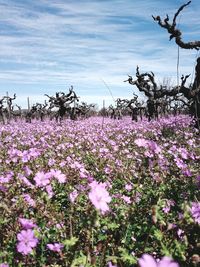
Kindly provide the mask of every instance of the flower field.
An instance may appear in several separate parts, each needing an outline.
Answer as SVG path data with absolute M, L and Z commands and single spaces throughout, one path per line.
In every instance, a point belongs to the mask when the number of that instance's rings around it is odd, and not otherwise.
M 163 118 L 157 121 L 149 122 L 145 121 L 133 123 L 129 117 L 122 120 L 114 120 L 98 118 L 91 118 L 80 121 L 63 120 L 62 125 L 52 121 L 40 122 L 36 121 L 30 124 L 24 122 L 12 123 L 0 126 L 0 266 L 73 266 L 92 266 L 127 267 L 131 266 L 150 267 L 164 267 L 197 266 L 199 259 L 198 253 L 200 245 L 199 235 L 200 213 L 199 193 L 200 181 L 200 155 L 199 136 L 191 124 L 191 119 L 187 116 L 181 115 L 177 117 Z

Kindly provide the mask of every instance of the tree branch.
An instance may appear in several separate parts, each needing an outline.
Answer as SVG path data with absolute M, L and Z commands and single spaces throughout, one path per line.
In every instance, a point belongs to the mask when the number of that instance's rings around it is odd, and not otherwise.
M 176 28 L 176 20 L 181 11 L 192 2 L 190 1 L 185 4 L 181 6 L 175 14 L 173 20 L 172 24 L 169 23 L 169 16 L 167 15 L 163 22 L 159 16 L 154 17 L 152 14 L 153 19 L 158 22 L 159 25 L 163 28 L 167 29 L 167 30 L 170 35 L 170 40 L 174 38 L 175 38 L 175 40 L 176 44 L 182 48 L 187 49 L 194 49 L 199 50 L 200 48 L 200 41 L 198 41 L 184 42 L 182 39 L 182 33 L 180 30 Z

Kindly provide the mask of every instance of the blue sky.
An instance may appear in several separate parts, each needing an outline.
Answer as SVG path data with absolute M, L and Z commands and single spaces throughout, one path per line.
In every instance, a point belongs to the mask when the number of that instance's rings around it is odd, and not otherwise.
M 161 83 L 164 78 L 170 79 L 172 84 L 176 84 L 177 76 L 176 66 L 177 62 L 177 46 L 174 41 L 170 41 L 167 32 L 155 23 L 150 15 L 159 15 L 163 18 L 167 13 L 171 19 L 176 10 L 187 1 L 179 0 L 67 0 L 0 0 L 0 96 L 6 95 L 7 90 L 10 95 L 17 94 L 17 98 L 15 102 L 23 107 L 27 107 L 27 97 L 29 96 L 31 104 L 44 101 L 44 94 L 55 95 L 56 91 L 67 91 L 72 84 L 81 101 L 85 101 L 89 103 L 97 103 L 101 107 L 104 98 L 106 105 L 112 104 L 113 100 L 102 79 L 106 82 L 116 100 L 118 97 L 131 99 L 133 91 L 142 97 L 135 87 L 123 82 L 127 78 L 127 74 L 135 75 L 136 66 L 139 65 L 141 71 L 154 71 L 157 83 Z M 184 41 L 200 40 L 200 25 L 199 20 L 200 0 L 192 0 L 191 4 L 184 9 L 179 20 L 179 27 L 182 31 Z M 196 50 L 186 50 L 180 49 L 180 57 L 179 74 L 188 74 L 193 72 L 197 54 Z

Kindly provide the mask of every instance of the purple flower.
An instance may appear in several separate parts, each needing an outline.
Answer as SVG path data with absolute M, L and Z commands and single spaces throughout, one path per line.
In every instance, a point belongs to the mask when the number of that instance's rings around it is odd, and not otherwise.
M 30 229 L 26 229 L 28 230 L 23 230 L 19 233 L 17 235 L 18 244 L 17 245 L 17 251 L 22 254 L 25 255 L 26 255 L 32 252 L 32 249 L 37 246 L 38 240 L 35 236 L 34 233 L 34 231 Z
M 162 209 L 164 212 L 165 213 L 169 213 L 169 212 L 171 208 L 171 206 L 174 206 L 175 204 L 173 200 L 170 200 L 166 199 L 166 206 Z
M 24 199 L 31 207 L 35 207 L 36 205 L 35 200 L 33 200 L 29 194 L 23 194 Z
M 21 156 L 22 160 L 22 162 L 23 162 L 25 163 L 29 161 L 31 157 L 30 156 L 28 153 L 28 151 L 24 150 L 26 151 L 23 151 Z
M 63 244 L 58 243 L 54 243 L 52 244 L 47 244 L 47 247 L 52 251 L 56 252 L 60 252 L 64 246 Z
M 9 173 L 4 176 L 0 176 L 0 183 L 8 183 L 12 180 L 13 176 L 13 173 Z
M 31 188 L 34 188 L 34 186 L 23 174 L 19 173 L 18 176 L 17 176 L 20 181 L 21 182 L 25 184 L 27 186 Z
M 19 221 L 20 223 L 23 228 L 23 229 L 28 230 L 26 229 L 31 229 L 36 227 L 38 226 L 31 221 L 33 220 L 23 218 L 19 218 Z
M 32 175 L 32 170 L 27 166 L 25 166 L 24 169 L 26 175 L 29 176 L 31 173 Z
M 2 263 L 1 262 L 0 267 L 9 267 L 9 265 L 5 263 Z
M 142 258 L 139 259 L 138 262 L 140 266 L 141 267 L 179 267 L 179 264 L 175 262 L 170 258 L 168 257 L 163 257 L 158 263 L 151 255 L 145 254 L 143 254 Z
M 157 142 L 151 141 L 149 139 L 148 144 L 149 149 L 151 149 L 155 154 L 159 154 L 161 152 L 161 148 L 155 143 Z
M 183 170 L 187 169 L 187 165 L 183 162 L 183 160 L 177 157 L 176 156 L 174 160 L 178 168 Z
M 183 170 L 182 169 L 182 173 L 186 176 L 189 177 L 193 176 L 192 175 L 191 171 L 187 168 Z
M 200 202 L 193 202 L 190 211 L 195 222 L 198 222 L 196 223 L 200 224 Z
M 200 189 L 200 175 L 196 177 L 197 185 Z
M 0 191 L 5 192 L 7 191 L 7 188 L 4 186 L 0 185 Z
M 28 152 L 29 152 L 29 155 L 33 158 L 37 158 L 40 154 L 39 150 L 35 148 L 30 148 Z

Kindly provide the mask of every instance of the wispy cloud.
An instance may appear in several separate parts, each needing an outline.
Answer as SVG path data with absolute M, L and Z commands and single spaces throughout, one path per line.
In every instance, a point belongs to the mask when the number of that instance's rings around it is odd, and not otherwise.
M 167 33 L 154 22 L 151 15 L 159 15 L 163 17 L 168 13 L 171 19 L 179 6 L 184 3 L 180 1 L 168 1 L 154 0 L 150 1 L 144 0 L 112 0 L 81 0 L 77 1 L 49 0 L 28 1 L 18 0 L 0 0 L 0 95 L 15 90 L 17 94 L 25 97 L 31 94 L 35 96 L 41 96 L 45 93 L 53 94 L 58 90 L 66 90 L 72 83 L 79 95 L 91 100 L 96 98 L 96 102 L 101 103 L 108 93 L 101 81 L 102 77 L 108 83 L 114 95 L 127 97 L 131 97 L 133 89 L 130 85 L 123 83 L 129 73 L 133 75 L 138 64 L 142 71 L 153 71 L 159 81 L 164 77 L 172 77 L 176 82 L 177 47 L 173 40 L 169 42 Z M 179 20 L 179 26 L 184 32 L 183 37 L 190 40 L 194 40 L 198 38 L 200 32 L 198 10 L 200 4 L 198 0 L 194 0 L 184 11 Z M 179 70 L 181 74 L 192 73 L 197 51 L 180 50 L 180 65 Z

